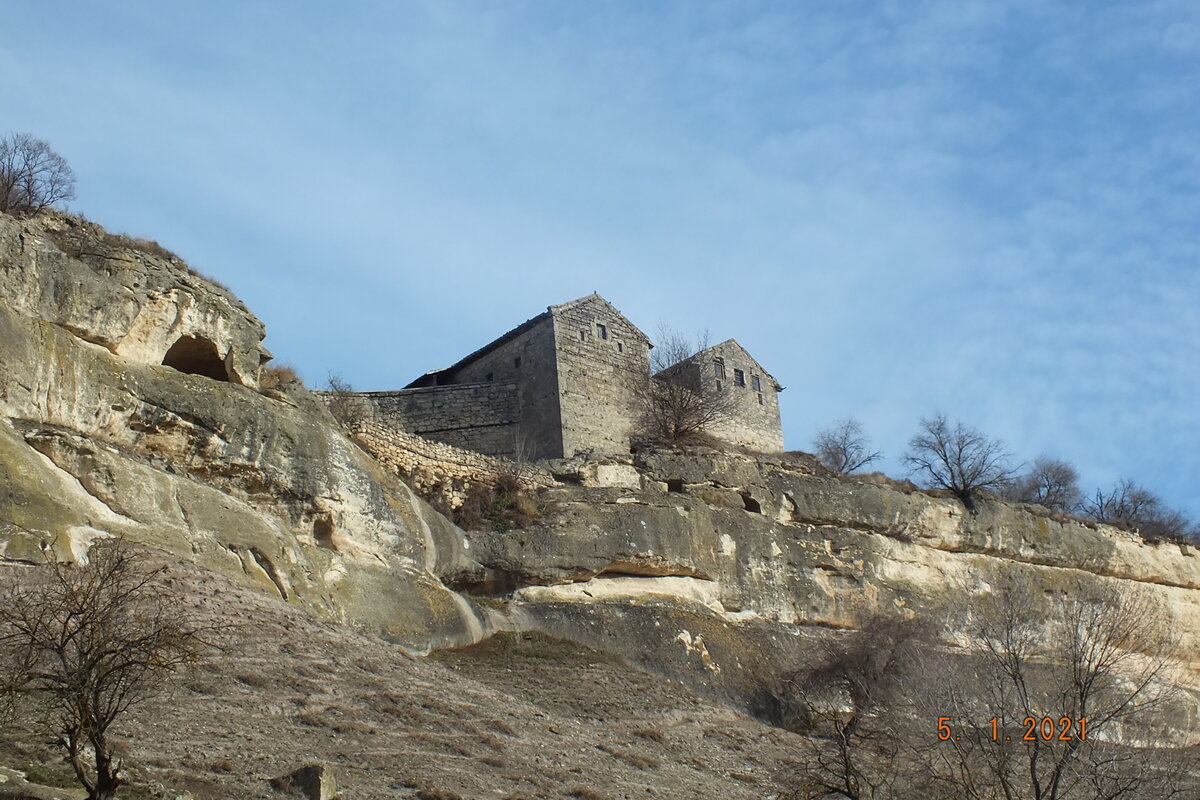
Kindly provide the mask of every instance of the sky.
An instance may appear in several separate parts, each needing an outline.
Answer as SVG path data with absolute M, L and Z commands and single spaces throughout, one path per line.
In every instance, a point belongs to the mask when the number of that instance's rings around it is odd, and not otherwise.
M 808 450 L 817 431 L 843 418 L 855 417 L 884 456 L 883 471 L 904 476 L 903 454 L 921 419 L 939 412 L 1004 441 L 1018 463 L 1046 454 L 1076 464 L 1087 492 L 1128 476 L 1200 519 L 1200 5 L 1192 0 L 1037 2 L 1031 0 L 494 2 L 160 2 L 61 0 L 11 4 L 0 32 L 0 131 L 26 131 L 49 141 L 77 172 L 78 196 L 70 207 L 113 230 L 156 240 L 235 291 L 267 325 L 269 350 L 319 387 L 332 370 L 363 391 L 398 388 L 429 369 L 445 366 L 548 307 L 597 290 L 649 334 L 661 324 L 739 341 L 786 387 L 781 404 L 787 447 Z

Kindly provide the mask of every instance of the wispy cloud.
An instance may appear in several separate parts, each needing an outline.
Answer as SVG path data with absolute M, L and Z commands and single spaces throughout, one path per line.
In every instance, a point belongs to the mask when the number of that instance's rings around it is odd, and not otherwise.
M 46 136 L 80 172 L 80 208 L 112 226 L 159 238 L 238 290 L 269 325 L 271 347 L 317 383 L 334 368 L 362 387 L 386 388 L 459 356 L 553 302 L 599 290 L 648 329 L 660 318 L 744 342 L 785 384 L 786 436 L 798 448 L 827 421 L 856 413 L 888 453 L 898 457 L 919 416 L 942 410 L 1005 438 L 1027 459 L 1044 451 L 1074 460 L 1090 483 L 1131 474 L 1199 516 L 1200 247 L 1194 233 L 1200 214 L 1200 13 L 1193 2 L 1077 3 L 920 1 L 874 4 L 790 3 L 354 3 L 336 10 L 319 4 L 215 4 L 167 9 L 152 3 L 93 4 L 66 16 L 30 3 L 10 13 L 11 28 L 27 34 L 0 42 L 0 68 L 11 78 L 0 104 L 5 125 Z

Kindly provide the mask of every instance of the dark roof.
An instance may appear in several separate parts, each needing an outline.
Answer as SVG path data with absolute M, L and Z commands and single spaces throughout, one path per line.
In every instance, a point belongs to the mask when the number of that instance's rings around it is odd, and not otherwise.
M 466 365 L 519 336 L 534 327 L 541 322 L 550 318 L 551 313 L 548 307 L 546 311 L 531 318 L 520 325 L 447 367 L 429 371 L 407 385 L 403 388 L 415 388 L 419 386 L 427 386 L 436 384 L 438 376 L 456 371 Z

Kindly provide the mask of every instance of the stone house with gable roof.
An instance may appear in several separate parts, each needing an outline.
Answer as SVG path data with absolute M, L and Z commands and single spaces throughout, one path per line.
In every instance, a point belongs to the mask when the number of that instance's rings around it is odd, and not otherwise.
M 627 453 L 641 413 L 640 396 L 650 378 L 650 339 L 604 298 L 595 293 L 560 305 L 554 305 L 448 367 L 427 372 L 398 391 L 357 393 L 357 397 L 371 405 L 375 419 L 423 437 L 494 456 L 540 459 L 568 457 L 578 453 L 612 454 Z M 692 357 L 703 375 L 723 359 L 730 391 L 746 394 L 737 404 L 738 415 L 713 433 L 732 442 L 764 450 L 783 450 L 776 393 L 783 388 L 732 339 Z

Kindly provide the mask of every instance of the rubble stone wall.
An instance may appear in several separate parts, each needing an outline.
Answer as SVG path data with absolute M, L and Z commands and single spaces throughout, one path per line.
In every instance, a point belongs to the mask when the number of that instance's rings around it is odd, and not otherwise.
M 524 481 L 538 488 L 545 488 L 558 485 L 550 473 L 526 463 L 518 463 L 507 459 L 490 457 L 473 451 L 430 440 L 378 422 L 368 421 L 359 424 L 352 438 L 376 458 L 379 462 L 405 479 L 418 493 L 427 498 L 441 498 L 450 509 L 462 505 L 471 484 L 492 483 L 501 475 L 516 474 Z

